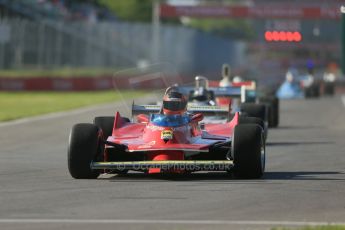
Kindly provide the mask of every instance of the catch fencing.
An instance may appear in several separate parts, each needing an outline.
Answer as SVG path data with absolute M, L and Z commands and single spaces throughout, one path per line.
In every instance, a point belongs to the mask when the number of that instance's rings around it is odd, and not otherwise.
M 169 63 L 176 68 L 176 72 L 185 73 L 213 73 L 220 70 L 221 65 L 226 62 L 234 66 L 239 66 L 245 64 L 245 45 L 239 42 L 235 42 L 229 39 L 222 38 L 189 28 L 170 25 L 160 25 L 159 30 L 159 42 L 153 43 L 153 29 L 151 24 L 116 22 L 99 22 L 95 23 L 39 20 L 30 20 L 15 18 L 1 18 L 0 23 L 0 69 L 13 69 L 34 68 L 47 69 L 65 67 L 93 67 L 122 69 L 130 67 L 141 66 L 156 62 L 164 62 Z M 153 57 L 153 51 L 157 51 L 157 57 Z

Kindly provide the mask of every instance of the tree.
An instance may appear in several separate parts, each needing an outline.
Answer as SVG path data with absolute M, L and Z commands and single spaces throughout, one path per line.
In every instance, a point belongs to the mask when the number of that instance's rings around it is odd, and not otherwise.
M 130 21 L 138 21 L 147 22 L 151 21 L 152 16 L 152 0 L 120 0 L 122 1 L 116 0 L 98 0 L 99 4 L 106 7 L 110 10 L 115 13 L 118 18 L 123 20 Z
M 251 24 L 249 20 L 233 19 L 216 19 L 208 18 L 204 19 L 194 18 L 196 19 L 191 19 L 189 23 L 188 24 L 190 27 L 199 29 L 203 31 L 214 33 L 220 35 L 220 36 L 236 38 L 241 39 L 249 39 L 253 37 L 254 35 L 254 31 Z
M 191 20 L 187 25 L 193 28 L 196 28 L 208 32 L 214 33 L 222 36 L 243 39 L 250 39 L 253 35 L 254 31 L 249 21 L 247 20 L 231 19 L 211 19 L 213 18 L 201 19 L 196 18 Z M 131 21 L 150 22 L 152 19 L 152 4 L 154 0 L 87 0 L 83 1 L 97 1 L 101 5 L 106 7 L 114 13 L 119 19 L 127 21 Z M 236 0 L 223 0 L 221 1 L 210 2 L 208 1 L 200 1 L 200 3 L 207 4 L 229 4 L 239 2 Z M 181 24 L 180 23 L 179 19 L 167 19 L 161 19 L 163 23 Z

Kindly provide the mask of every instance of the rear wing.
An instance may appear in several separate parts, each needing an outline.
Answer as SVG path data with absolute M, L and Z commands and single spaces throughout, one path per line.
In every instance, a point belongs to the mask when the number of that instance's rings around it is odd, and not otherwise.
M 208 90 L 213 92 L 215 97 L 235 97 L 240 98 L 241 96 L 241 86 L 237 86 L 233 87 L 229 86 L 230 87 L 209 87 Z M 177 90 L 188 97 L 190 93 L 190 92 L 195 90 L 195 87 L 189 86 L 180 86 L 176 88 L 178 89 Z
M 240 99 L 242 103 L 247 102 L 255 102 L 257 97 L 256 86 L 255 82 L 253 81 L 252 80 L 251 84 L 246 85 L 242 85 L 225 87 L 210 87 L 208 90 L 213 92 L 215 97 L 225 97 L 236 98 Z M 194 87 L 186 86 L 182 86 L 177 88 L 179 92 L 183 94 L 188 97 L 189 97 L 190 92 L 194 90 L 195 89 Z
M 222 108 L 218 106 L 206 106 L 188 105 L 187 108 L 187 112 L 192 113 L 201 113 L 205 116 L 228 116 L 229 114 L 229 109 L 227 108 Z M 160 105 L 135 105 L 133 102 L 132 107 L 132 116 L 135 116 L 139 114 L 145 114 L 158 113 L 162 110 Z
M 215 92 L 215 97 L 222 97 L 239 98 L 242 103 L 247 102 L 255 102 L 256 96 L 256 90 L 254 90 L 250 88 L 248 88 L 248 86 L 243 85 L 241 86 L 221 87 L 213 88 L 209 88 Z
M 216 98 L 217 97 L 225 97 L 238 98 L 240 99 L 242 103 L 247 102 L 255 102 L 257 97 L 255 83 L 253 80 L 253 84 L 249 85 L 240 85 L 238 86 L 226 87 L 211 88 L 209 89 L 214 90 Z
M 245 86 L 247 88 L 245 89 L 252 90 L 256 90 L 256 81 L 244 81 L 242 82 L 236 82 L 238 83 L 233 82 L 232 85 L 232 86 L 237 87 Z
M 215 97 L 228 97 L 237 98 L 241 98 L 241 87 L 233 87 L 229 86 L 231 87 L 212 87 L 208 89 L 211 90 L 214 92 Z

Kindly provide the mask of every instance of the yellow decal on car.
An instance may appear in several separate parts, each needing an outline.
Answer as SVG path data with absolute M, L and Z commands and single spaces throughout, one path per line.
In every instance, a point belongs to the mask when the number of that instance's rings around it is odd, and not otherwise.
M 163 130 L 161 133 L 161 139 L 168 140 L 174 139 L 173 138 L 173 131 L 171 130 Z

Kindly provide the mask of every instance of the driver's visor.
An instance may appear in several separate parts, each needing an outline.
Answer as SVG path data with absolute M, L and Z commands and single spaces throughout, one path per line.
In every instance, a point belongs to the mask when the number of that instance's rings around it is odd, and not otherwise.
M 174 111 L 179 111 L 184 110 L 186 106 L 186 102 L 182 101 L 163 101 L 163 108 L 167 110 Z

